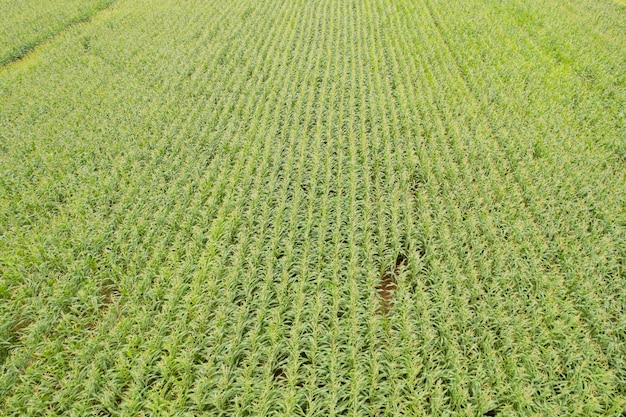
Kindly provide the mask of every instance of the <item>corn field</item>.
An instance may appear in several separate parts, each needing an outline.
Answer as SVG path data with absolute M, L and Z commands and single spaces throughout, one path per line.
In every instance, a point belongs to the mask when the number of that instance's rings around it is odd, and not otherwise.
M 626 416 L 626 4 L 619 0 L 283 0 L 52 0 L 48 2 L 0 0 L 0 416 Z

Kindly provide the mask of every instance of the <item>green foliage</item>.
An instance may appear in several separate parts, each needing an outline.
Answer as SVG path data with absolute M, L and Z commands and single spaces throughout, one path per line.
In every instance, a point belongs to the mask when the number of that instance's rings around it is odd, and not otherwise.
M 3 15 L 0 67 L 0 412 L 5 415 L 83 415 L 524 416 L 623 416 L 626 409 L 626 180 L 624 165 L 626 9 L 609 1 L 304 0 L 276 1 L 122 0 L 111 2 L 27 2 Z M 49 39 L 17 64 L 11 51 Z M 53 27 L 33 22 L 52 11 L 56 13 Z M 71 24 L 88 15 L 84 25 Z
M 44 1 L 24 0 L 0 0 L 0 67 L 22 58 L 43 42 L 52 38 L 73 25 L 86 21 L 99 11 L 110 5 L 115 0 L 48 0 Z

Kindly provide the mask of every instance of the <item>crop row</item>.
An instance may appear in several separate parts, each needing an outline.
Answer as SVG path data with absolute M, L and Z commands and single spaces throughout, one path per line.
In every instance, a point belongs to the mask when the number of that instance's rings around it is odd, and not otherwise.
M 97 20 L 68 28 L 35 53 L 39 59 L 0 69 L 0 403 L 7 414 L 236 415 L 621 415 L 625 405 L 624 255 L 626 251 L 623 120 L 623 9 L 609 2 L 470 2 L 362 0 L 338 1 L 117 1 Z

